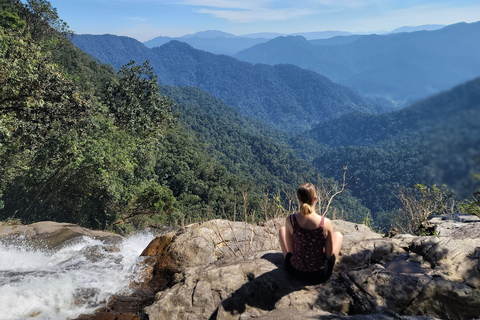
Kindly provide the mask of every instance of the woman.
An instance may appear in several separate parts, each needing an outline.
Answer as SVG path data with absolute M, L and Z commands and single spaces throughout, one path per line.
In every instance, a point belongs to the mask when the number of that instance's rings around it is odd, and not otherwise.
M 339 232 L 334 232 L 331 221 L 315 212 L 316 194 L 315 185 L 308 183 L 300 186 L 297 192 L 297 198 L 301 212 L 286 217 L 285 227 L 282 227 L 279 232 L 280 243 L 285 260 L 285 264 L 287 272 L 298 280 L 306 281 L 315 284 L 326 282 L 331 276 L 336 257 L 339 253 L 343 242 L 343 235 Z

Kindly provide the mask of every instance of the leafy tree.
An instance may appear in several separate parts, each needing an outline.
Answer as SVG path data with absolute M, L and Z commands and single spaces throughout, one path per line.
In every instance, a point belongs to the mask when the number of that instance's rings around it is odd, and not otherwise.
M 436 214 L 455 213 L 455 201 L 452 193 L 444 186 L 439 188 L 435 185 L 428 187 L 422 184 L 417 184 L 414 189 L 409 189 L 402 187 L 398 189 L 397 197 L 402 204 L 401 210 L 401 214 L 397 216 L 394 225 L 401 231 L 405 233 L 416 234 L 420 235 L 429 234 L 433 231 L 428 228 L 427 220 L 429 216 Z
M 474 193 L 473 197 L 474 198 L 470 200 L 466 200 L 460 204 L 460 210 L 468 214 L 472 214 L 476 215 L 480 217 L 480 190 Z
M 52 7 L 50 3 L 46 0 L 27 0 L 26 3 L 19 12 L 22 19 L 26 21 L 30 33 L 33 39 L 39 40 L 51 37 L 59 38 L 57 37 L 60 35 L 65 38 L 67 37 L 71 37 L 73 34 L 66 22 L 59 18 L 56 8 Z M 18 3 L 20 1 L 12 1 Z
M 117 82 L 116 78 L 110 83 L 106 90 L 105 99 L 105 103 L 113 117 L 114 124 L 123 129 L 134 134 L 139 134 L 145 136 L 155 133 L 160 133 L 167 123 L 172 121 L 171 108 L 173 103 L 169 99 L 160 95 L 158 84 L 158 79 L 147 61 L 140 65 L 135 65 L 135 61 L 131 61 L 126 65 L 121 67 L 119 71 L 120 78 Z
M 36 200 L 41 193 L 65 167 L 71 159 L 73 142 L 89 127 L 88 120 L 95 107 L 89 100 L 84 98 L 71 81 L 63 76 L 59 69 L 51 60 L 49 54 L 43 53 L 40 46 L 32 39 L 25 26 L 14 13 L 5 13 L 10 19 L 11 25 L 0 28 L 0 125 L 0 158 L 2 162 L 0 170 L 0 188 L 4 188 L 17 177 L 27 173 L 32 167 L 45 166 L 50 167 L 50 173 L 44 171 L 41 178 L 37 175 L 38 181 L 33 176 L 31 182 L 37 184 L 33 193 L 32 201 Z M 27 202 L 17 209 L 21 211 L 25 210 L 32 204 Z

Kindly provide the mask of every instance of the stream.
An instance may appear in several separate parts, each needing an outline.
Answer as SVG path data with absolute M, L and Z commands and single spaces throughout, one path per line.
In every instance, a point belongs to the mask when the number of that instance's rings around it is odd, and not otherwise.
M 100 241 L 85 236 L 80 241 L 55 251 L 29 247 L 21 238 L 11 243 L 0 243 L 0 319 L 7 320 L 34 319 L 56 319 L 60 320 L 73 319 L 83 314 L 93 313 L 97 309 L 105 306 L 112 294 L 128 294 L 131 281 L 142 281 L 134 278 L 134 274 L 140 274 L 139 270 L 140 255 L 155 235 L 148 233 L 141 233 L 126 238 L 113 249 L 111 245 L 104 244 Z

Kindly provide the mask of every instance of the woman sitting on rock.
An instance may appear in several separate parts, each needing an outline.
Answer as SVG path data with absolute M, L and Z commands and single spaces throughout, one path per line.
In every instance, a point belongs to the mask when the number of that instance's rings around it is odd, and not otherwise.
M 334 232 L 331 221 L 315 212 L 316 194 L 315 186 L 309 182 L 300 186 L 297 192 L 297 198 L 301 212 L 286 217 L 285 227 L 281 227 L 279 233 L 280 243 L 285 260 L 285 264 L 287 272 L 296 279 L 314 284 L 326 282 L 330 278 L 335 262 L 336 257 L 339 253 L 343 242 L 343 235 L 339 232 Z

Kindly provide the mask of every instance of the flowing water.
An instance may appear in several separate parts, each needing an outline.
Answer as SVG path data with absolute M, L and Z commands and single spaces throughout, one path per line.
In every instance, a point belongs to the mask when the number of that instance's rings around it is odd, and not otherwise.
M 34 249 L 23 243 L 20 239 L 14 243 L 7 244 L 0 242 L 0 319 L 7 320 L 32 319 L 57 319 L 62 320 L 75 318 L 82 314 L 88 314 L 101 307 L 105 306 L 110 296 L 114 294 L 128 294 L 131 281 L 140 281 L 133 276 L 139 273 L 140 254 L 153 238 L 154 234 L 142 233 L 127 238 L 118 245 L 116 250 L 98 240 L 85 237 L 79 242 L 55 251 L 50 251 L 43 249 Z

